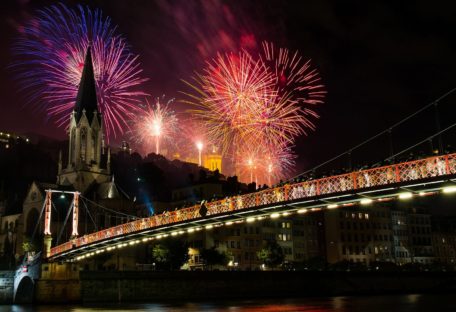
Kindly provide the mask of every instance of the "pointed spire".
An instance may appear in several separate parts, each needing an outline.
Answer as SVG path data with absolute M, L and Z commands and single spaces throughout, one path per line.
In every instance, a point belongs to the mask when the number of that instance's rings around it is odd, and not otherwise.
M 109 184 L 107 195 L 107 198 L 120 198 L 119 192 L 116 185 L 115 184 L 114 180 L 114 176 L 112 176 L 112 180 Z
M 59 150 L 58 166 L 58 174 L 60 174 L 62 170 L 62 150 Z
M 108 147 L 107 160 L 107 166 L 108 174 L 111 170 L 111 151 L 110 147 Z
M 88 119 L 89 123 L 93 121 L 94 112 L 97 116 L 98 110 L 95 79 L 90 46 L 89 46 L 85 57 L 84 66 L 79 86 L 76 100 L 76 104 L 74 110 L 75 112 L 76 122 L 78 122 L 84 113 Z

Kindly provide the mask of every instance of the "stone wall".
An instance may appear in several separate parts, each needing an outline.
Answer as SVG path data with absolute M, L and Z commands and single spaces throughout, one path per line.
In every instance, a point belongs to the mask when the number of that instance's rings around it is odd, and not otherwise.
M 12 303 L 14 294 L 14 281 L 15 271 L 0 271 L 0 304 L 8 304 Z
M 60 303 L 81 302 L 80 290 L 79 269 L 78 264 L 70 263 L 59 263 L 44 263 L 41 267 L 41 278 L 35 282 L 35 302 L 40 303 Z
M 450 273 L 382 273 L 374 272 L 352 273 L 310 272 L 150 272 L 131 271 L 111 272 L 87 272 L 81 272 L 81 297 L 84 302 L 118 302 L 139 301 L 150 302 L 162 300 L 191 300 L 282 297 L 286 298 L 322 295 L 328 296 L 341 295 L 400 293 L 423 293 L 456 291 L 456 274 Z
M 79 280 L 38 280 L 35 284 L 35 302 L 40 303 L 75 303 L 81 301 L 80 290 L 80 284 Z

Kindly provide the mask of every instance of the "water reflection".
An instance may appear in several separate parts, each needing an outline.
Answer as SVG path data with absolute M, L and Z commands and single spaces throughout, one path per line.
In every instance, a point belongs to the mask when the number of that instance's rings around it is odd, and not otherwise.
M 0 306 L 0 312 L 6 311 L 19 312 L 86 312 L 131 311 L 138 312 L 142 311 L 165 312 L 194 312 L 198 311 L 207 312 L 320 312 L 335 311 L 339 312 L 366 311 L 370 312 L 385 311 L 395 312 L 420 311 L 456 311 L 456 301 L 452 295 L 392 295 L 390 296 L 379 296 L 312 298 L 285 300 L 278 299 L 274 300 L 229 301 L 185 303 L 125 304 L 70 305 L 34 306 L 21 306 L 17 305 L 9 306 Z

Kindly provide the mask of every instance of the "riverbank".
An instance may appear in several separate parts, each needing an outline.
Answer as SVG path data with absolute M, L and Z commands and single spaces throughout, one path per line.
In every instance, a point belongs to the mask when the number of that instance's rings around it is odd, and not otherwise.
M 265 298 L 297 298 L 313 296 L 371 295 L 385 294 L 430 293 L 456 293 L 456 274 L 444 272 L 307 272 L 300 271 L 290 272 L 193 272 L 161 272 L 139 271 L 101 272 L 82 271 L 80 275 L 80 298 L 75 298 L 74 293 L 68 301 L 95 302 L 150 302 L 151 298 L 156 301 L 179 300 L 215 300 Z M 48 303 L 49 297 L 44 301 L 36 298 L 38 302 Z M 61 283 L 62 288 L 70 285 Z M 65 295 L 67 291 L 59 292 Z M 59 290 L 54 287 L 54 291 Z

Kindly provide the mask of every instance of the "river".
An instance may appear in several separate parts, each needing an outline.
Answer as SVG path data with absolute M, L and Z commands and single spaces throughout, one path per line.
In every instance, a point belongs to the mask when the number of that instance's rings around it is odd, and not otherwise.
M 317 312 L 336 311 L 340 312 L 365 311 L 369 312 L 386 311 L 390 312 L 427 311 L 439 312 L 444 311 L 456 311 L 456 296 L 452 295 L 383 295 L 381 296 L 363 296 L 329 297 L 294 299 L 281 299 L 225 301 L 220 301 L 184 303 L 151 303 L 80 305 L 36 305 L 22 306 L 18 305 L 6 306 L 0 306 L 0 311 L 29 312 L 41 311 L 46 312 L 82 312 L 127 311 L 180 312 L 194 312 L 198 311 L 207 312 L 292 312 L 296 311 L 307 312 Z

